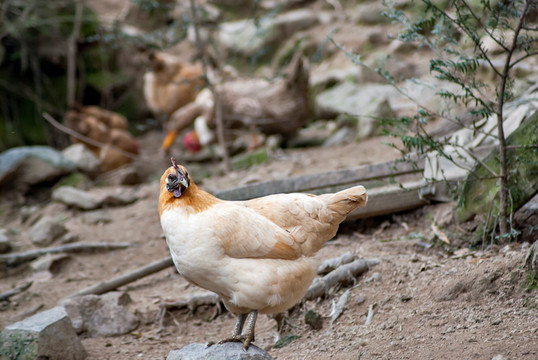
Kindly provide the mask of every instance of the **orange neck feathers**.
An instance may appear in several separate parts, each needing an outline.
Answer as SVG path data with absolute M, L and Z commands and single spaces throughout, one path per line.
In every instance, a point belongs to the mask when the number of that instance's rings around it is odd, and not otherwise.
M 170 192 L 166 189 L 166 178 L 171 171 L 175 172 L 174 168 L 170 167 L 162 176 L 160 182 L 159 209 L 159 216 L 161 216 L 164 211 L 175 207 L 188 208 L 195 213 L 203 211 L 209 208 L 220 201 L 222 201 L 201 189 L 190 179 L 190 185 L 178 199 Z

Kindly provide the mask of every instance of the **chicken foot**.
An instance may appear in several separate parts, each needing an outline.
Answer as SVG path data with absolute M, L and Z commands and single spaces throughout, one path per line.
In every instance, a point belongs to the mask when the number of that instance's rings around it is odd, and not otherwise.
M 247 350 L 253 340 L 254 342 L 255 325 L 257 318 L 258 310 L 254 310 L 249 313 L 247 318 L 247 314 L 239 314 L 237 320 L 232 336 L 228 338 L 222 340 L 217 343 L 222 344 L 228 342 L 243 342 L 243 349 Z M 247 320 L 247 326 L 246 333 L 242 334 L 242 330 L 245 322 Z

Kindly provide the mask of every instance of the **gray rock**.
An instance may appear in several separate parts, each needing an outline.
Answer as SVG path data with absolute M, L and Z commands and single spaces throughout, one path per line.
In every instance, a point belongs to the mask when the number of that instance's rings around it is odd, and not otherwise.
M 87 192 L 70 186 L 63 186 L 54 190 L 52 194 L 52 199 L 60 202 L 66 205 L 76 207 L 85 210 L 90 210 L 98 208 L 101 204 L 100 200 L 93 197 Z
M 78 144 L 74 144 L 64 149 L 62 153 L 65 157 L 74 163 L 77 169 L 89 175 L 94 176 L 98 174 L 100 170 L 101 161 L 83 144 L 79 143 Z
M 138 196 L 132 188 L 126 187 L 111 187 L 107 188 L 101 188 L 91 191 L 91 196 L 99 202 L 101 206 L 122 206 L 131 204 L 138 200 Z
M 33 146 L 29 147 L 21 147 L 9 149 L 0 155 L 0 185 L 12 184 L 15 189 L 19 189 L 25 191 L 32 185 L 47 181 L 51 181 L 56 179 L 63 175 L 73 172 L 75 169 L 75 164 L 63 156 L 61 152 L 45 146 Z
M 79 240 L 79 235 L 71 233 L 66 233 L 65 235 L 60 238 L 59 242 L 63 244 L 71 243 L 80 241 Z
M 509 359 L 504 356 L 500 354 L 497 355 L 492 358 L 492 360 L 507 360 Z
M 108 223 L 112 221 L 112 219 L 110 215 L 107 211 L 103 210 L 95 210 L 97 211 L 92 211 L 87 213 L 83 215 L 82 219 L 84 223 L 88 224 L 93 225 L 101 223 Z
M 268 353 L 254 345 L 250 345 L 248 351 L 244 351 L 240 342 L 231 342 L 218 345 L 213 345 L 208 347 L 204 344 L 194 343 L 186 346 L 179 350 L 171 350 L 165 360 L 215 360 L 219 359 L 234 360 L 271 360 L 272 358 Z
M 272 46 L 277 42 L 292 35 L 298 31 L 308 28 L 318 23 L 319 21 L 314 11 L 307 9 L 299 9 L 282 14 L 273 18 L 265 19 L 258 24 L 251 20 L 246 20 L 224 23 L 221 24 L 218 34 L 218 40 L 225 50 L 229 52 L 250 56 L 255 55 Z
M 58 272 L 62 264 L 66 262 L 71 257 L 67 254 L 63 253 L 56 254 L 47 254 L 38 258 L 30 263 L 30 267 L 35 271 L 49 271 L 53 274 Z
M 349 127 L 342 127 L 333 134 L 323 143 L 323 147 L 329 147 L 342 145 L 347 143 L 353 140 L 356 134 L 355 130 Z
M 67 230 L 63 224 L 57 219 L 49 216 L 45 216 L 40 219 L 30 230 L 30 236 L 31 240 L 34 245 L 43 247 L 49 245 L 61 236 L 65 234 Z
M 12 248 L 11 240 L 10 235 L 8 229 L 0 229 L 0 254 L 2 254 L 10 252 Z
M 123 292 L 111 292 L 100 296 L 96 295 L 89 295 L 65 299 L 60 302 L 60 306 L 64 306 L 69 316 L 77 333 L 86 332 L 90 337 L 124 335 L 138 328 L 139 320 L 135 314 L 130 311 L 127 307 L 131 300 L 128 294 Z
M 310 85 L 313 87 L 323 88 L 327 88 L 329 84 L 334 83 L 340 83 L 346 81 L 356 81 L 358 78 L 361 71 L 361 67 L 353 65 L 352 66 L 333 68 L 326 69 L 325 67 L 321 66 L 317 67 L 313 69 L 310 78 Z
M 339 114 L 347 114 L 359 117 L 358 132 L 358 137 L 361 138 L 374 134 L 378 126 L 378 120 L 374 118 L 392 117 L 394 114 L 389 102 L 389 98 L 395 95 L 396 90 L 387 85 L 368 84 L 361 86 L 349 82 L 345 82 L 321 93 L 316 97 L 315 101 L 319 117 L 330 117 Z
M 86 353 L 81 343 L 74 330 L 67 314 L 63 307 L 55 307 L 55 308 L 42 312 L 24 320 L 7 326 L 0 334 L 0 358 L 5 359 L 38 359 L 61 360 L 81 360 L 86 357 Z
M 536 227 L 538 223 L 538 193 L 533 198 L 515 212 L 513 217 L 516 228 L 521 232 L 521 241 L 527 241 L 531 243 L 538 240 L 538 233 Z

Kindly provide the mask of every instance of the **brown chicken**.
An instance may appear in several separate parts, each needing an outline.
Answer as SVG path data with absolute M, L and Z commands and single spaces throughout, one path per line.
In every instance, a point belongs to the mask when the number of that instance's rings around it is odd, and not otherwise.
M 162 227 L 175 265 L 184 278 L 196 285 L 217 293 L 222 299 L 227 309 L 239 317 L 232 336 L 220 342 L 241 341 L 245 350 L 254 339 L 254 329 L 258 313 L 272 314 L 282 312 L 290 308 L 301 300 L 316 274 L 316 260 L 312 257 L 325 243 L 335 235 L 339 225 L 353 209 L 367 204 L 367 195 L 364 186 L 357 186 L 332 194 L 316 195 L 297 193 L 272 195 L 246 201 L 223 201 L 196 186 L 183 166 L 176 164 L 172 157 L 172 166 L 165 171 L 160 180 L 159 213 Z M 242 332 L 248 314 L 247 332 Z
M 99 146 L 92 142 L 80 140 L 76 138 L 72 138 L 72 142 L 81 142 L 93 152 L 101 161 L 101 171 L 106 172 L 127 164 L 133 160 L 133 156 L 139 153 L 139 145 L 127 129 L 127 119 L 121 115 L 117 113 L 103 109 L 97 106 L 84 106 L 68 111 L 65 116 L 65 124 L 70 128 L 82 135 L 103 145 Z
M 206 85 L 203 75 L 202 67 L 198 64 L 194 65 L 183 63 L 172 55 L 164 53 L 156 53 L 149 56 L 153 69 L 144 75 L 144 95 L 147 103 L 151 111 L 157 115 L 164 115 L 168 118 L 173 113 L 180 108 L 194 101 L 197 95 Z

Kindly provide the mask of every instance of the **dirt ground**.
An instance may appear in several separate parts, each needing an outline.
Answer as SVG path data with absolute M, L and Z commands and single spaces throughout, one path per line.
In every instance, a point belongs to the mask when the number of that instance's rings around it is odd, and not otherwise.
M 350 250 L 364 258 L 378 258 L 382 263 L 366 272 L 352 287 L 332 290 L 323 300 L 308 302 L 294 309 L 289 316 L 289 327 L 285 335 L 297 335 L 296 339 L 281 349 L 271 348 L 275 341 L 277 322 L 265 316 L 259 316 L 255 344 L 268 350 L 275 359 L 489 359 L 499 354 L 509 359 L 538 359 L 538 317 L 536 291 L 527 292 L 529 277 L 522 267 L 528 244 L 514 243 L 504 247 L 482 245 L 467 252 L 465 240 L 473 234 L 475 224 L 456 225 L 452 220 L 452 204 L 433 204 L 411 212 L 343 224 L 335 239 L 327 243 L 316 256 L 321 260 L 334 257 Z M 36 273 L 24 266 L 4 272 L 0 284 L 0 293 L 29 280 L 34 281 L 29 290 L 17 296 L 1 311 L 0 328 L 25 317 L 29 312 L 51 308 L 61 299 L 78 290 L 137 268 L 168 255 L 157 212 L 158 183 L 153 181 L 136 187 L 139 200 L 132 205 L 106 209 L 112 219 L 109 224 L 89 225 L 84 222 L 82 212 L 69 209 L 57 203 L 41 202 L 31 198 L 25 199 L 38 204 L 37 213 L 65 216 L 67 229 L 84 241 L 137 243 L 138 247 L 101 253 L 74 255 L 51 275 Z M 226 312 L 212 320 L 215 307 L 174 311 L 166 315 L 161 329 L 158 318 L 159 306 L 163 301 L 172 301 L 198 291 L 178 275 L 175 269 L 170 268 L 120 288 L 132 297 L 131 306 L 142 320 L 139 328 L 128 335 L 104 338 L 81 337 L 90 359 L 164 359 L 169 351 L 196 342 L 214 341 L 229 335 L 235 323 L 233 316 Z M 392 159 L 397 156 L 376 138 L 364 142 L 323 149 L 282 150 L 268 164 L 226 175 L 215 175 L 203 181 L 202 186 L 214 189 L 234 186 L 247 178 L 264 180 L 317 172 Z M 31 248 L 29 227 L 21 222 L 20 200 L 4 200 L 0 227 L 16 230 L 16 252 Z M 331 305 L 349 288 L 350 296 L 342 316 L 330 324 Z M 322 330 L 312 330 L 303 319 L 306 309 L 313 309 L 324 317 Z M 452 241 L 452 246 L 433 239 L 431 226 L 434 220 Z M 154 180 L 168 165 L 168 160 L 155 157 L 148 169 L 155 169 Z M 160 134 L 149 134 L 140 140 L 147 157 L 151 156 L 149 145 L 160 139 Z M 364 325 L 370 306 L 374 313 L 370 325 Z M 192 169 L 215 168 L 215 165 L 195 165 Z

